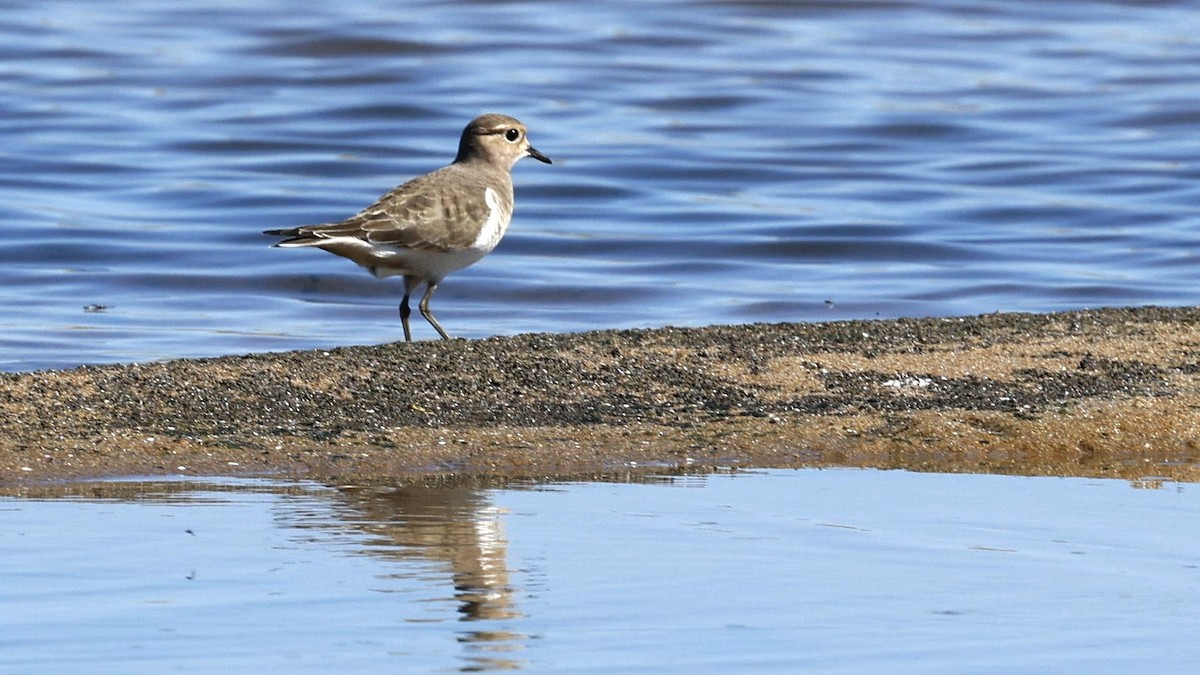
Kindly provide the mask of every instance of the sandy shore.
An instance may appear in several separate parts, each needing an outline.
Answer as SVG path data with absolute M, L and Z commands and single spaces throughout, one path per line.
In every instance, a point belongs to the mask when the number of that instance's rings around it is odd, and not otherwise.
M 1200 308 L 1136 308 L 1040 315 L 1000 314 L 963 318 L 672 328 L 395 344 L 0 375 L 0 484 L 122 475 L 265 475 L 362 482 L 442 479 L 446 477 L 579 477 L 674 468 L 854 466 L 944 471 L 1123 477 L 1135 480 L 1200 479 Z

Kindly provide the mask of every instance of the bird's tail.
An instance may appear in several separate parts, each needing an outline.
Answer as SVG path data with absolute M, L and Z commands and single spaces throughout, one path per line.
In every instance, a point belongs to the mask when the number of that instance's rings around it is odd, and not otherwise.
M 273 247 L 294 247 L 315 245 L 320 239 L 309 232 L 306 232 L 304 227 L 294 227 L 290 228 L 276 229 L 262 231 L 265 235 L 286 237 L 287 238 L 273 244 Z

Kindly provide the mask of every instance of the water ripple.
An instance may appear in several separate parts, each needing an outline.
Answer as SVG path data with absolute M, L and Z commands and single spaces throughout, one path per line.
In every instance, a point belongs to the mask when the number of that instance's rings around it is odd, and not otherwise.
M 19 369 L 395 340 L 398 284 L 374 280 L 347 262 L 316 251 L 275 251 L 260 229 L 344 218 L 402 180 L 450 160 L 460 127 L 473 115 L 495 109 L 520 116 L 554 166 L 523 163 L 515 169 L 518 207 L 510 235 L 489 259 L 448 279 L 438 294 L 439 316 L 461 336 L 650 325 L 1053 310 L 1101 305 L 1194 303 L 1200 133 L 1191 75 L 1200 63 L 1191 4 L 1116 2 L 896 2 L 420 3 L 419 9 L 370 0 L 318 6 L 286 0 L 241 5 L 215 0 L 178 6 L 119 0 L 100 11 L 81 0 L 47 4 L 19 0 L 0 17 L 0 221 L 8 241 L 0 256 L 0 369 Z

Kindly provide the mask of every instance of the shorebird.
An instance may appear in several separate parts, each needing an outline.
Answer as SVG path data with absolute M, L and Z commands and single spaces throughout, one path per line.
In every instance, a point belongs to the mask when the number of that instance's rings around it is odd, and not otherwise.
M 450 338 L 429 308 L 432 295 L 447 274 L 471 265 L 492 251 L 504 236 L 513 213 L 514 201 L 511 169 L 521 158 L 530 157 L 551 165 L 551 159 L 534 148 L 528 140 L 525 126 L 515 118 L 498 114 L 485 114 L 474 119 L 464 128 L 453 163 L 398 186 L 355 215 L 340 222 L 263 231 L 265 235 L 284 236 L 274 247 L 316 247 L 352 260 L 378 278 L 401 275 L 404 281 L 404 296 L 398 308 L 406 342 L 411 342 L 409 297 L 424 283 L 426 289 L 419 303 L 419 311 L 444 340 Z

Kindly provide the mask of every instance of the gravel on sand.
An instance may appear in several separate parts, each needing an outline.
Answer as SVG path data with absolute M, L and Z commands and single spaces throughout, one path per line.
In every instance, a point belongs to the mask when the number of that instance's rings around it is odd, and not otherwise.
M 1124 477 L 1133 480 L 1198 480 L 1200 467 L 1200 308 L 1145 307 L 1046 314 L 995 314 L 973 317 L 621 330 L 363 346 L 0 375 L 0 484 L 133 475 L 261 475 L 364 482 L 427 480 L 452 477 L 543 478 L 585 477 L 627 472 L 752 467 L 855 466 L 933 471 Z

